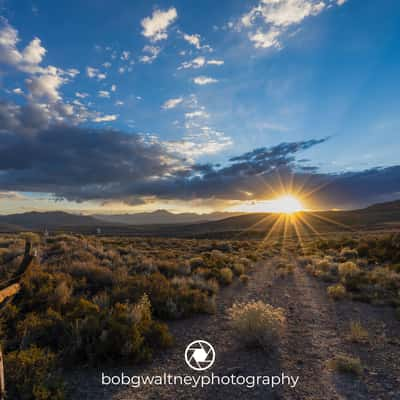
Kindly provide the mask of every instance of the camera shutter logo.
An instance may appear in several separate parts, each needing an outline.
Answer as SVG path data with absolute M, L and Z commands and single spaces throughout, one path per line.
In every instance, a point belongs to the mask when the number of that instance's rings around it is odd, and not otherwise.
M 204 371 L 210 368 L 214 364 L 215 358 L 215 351 L 213 347 L 209 342 L 202 340 L 196 340 L 191 343 L 186 347 L 185 354 L 185 360 L 188 366 L 194 370 L 199 371 Z

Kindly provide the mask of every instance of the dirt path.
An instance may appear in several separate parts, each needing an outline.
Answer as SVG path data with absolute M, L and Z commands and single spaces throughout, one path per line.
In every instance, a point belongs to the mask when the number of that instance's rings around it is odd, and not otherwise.
M 287 329 L 280 348 L 281 368 L 291 374 L 301 376 L 300 381 L 295 391 L 290 393 L 284 388 L 283 395 L 285 399 L 291 399 L 336 400 L 344 398 L 340 388 L 345 383 L 334 378 L 333 374 L 327 367 L 327 361 L 337 354 L 342 348 L 341 340 L 337 332 L 338 325 L 334 305 L 327 297 L 320 285 L 300 268 L 296 267 L 292 276 L 281 279 L 276 279 L 271 289 L 270 302 L 274 305 L 286 308 L 287 324 Z M 356 399 L 355 395 L 351 399 Z

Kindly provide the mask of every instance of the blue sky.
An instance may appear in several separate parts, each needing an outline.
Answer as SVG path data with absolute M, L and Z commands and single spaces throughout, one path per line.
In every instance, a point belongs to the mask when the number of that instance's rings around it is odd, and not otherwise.
M 246 200 L 232 192 L 244 192 L 239 187 L 225 195 L 196 189 L 174 195 L 161 187 L 172 175 L 176 186 L 180 164 L 190 182 L 202 175 L 192 165 L 211 164 L 219 173 L 230 165 L 229 159 L 255 149 L 328 138 L 313 146 L 301 146 L 301 154 L 292 155 L 315 174 L 337 177 L 360 173 L 379 167 L 384 168 L 397 166 L 400 141 L 399 130 L 400 5 L 397 1 L 341 0 L 167 1 L 37 1 L 19 0 L 18 2 L 2 1 L 0 41 L 1 100 L 8 116 L 12 114 L 16 121 L 0 122 L 3 140 L 13 135 L 30 143 L 43 133 L 59 125 L 90 131 L 114 131 L 132 136 L 164 150 L 156 155 L 170 166 L 144 176 L 130 176 L 123 182 L 116 177 L 101 182 L 96 178 L 78 184 L 85 194 L 70 189 L 71 182 L 55 182 L 51 176 L 35 179 L 43 172 L 40 158 L 15 175 L 15 166 L 0 164 L 0 190 L 5 210 L 60 208 L 79 210 L 148 210 L 165 207 L 176 211 L 196 207 L 201 211 L 230 207 Z M 399 191 L 392 186 L 374 194 L 368 201 L 395 198 Z M 364 205 L 367 201 L 359 198 L 345 198 L 338 206 Z M 252 193 L 250 201 L 270 198 L 274 193 Z M 156 178 L 160 180 L 151 191 L 146 184 Z M 70 164 L 59 165 L 67 174 Z M 132 163 L 127 169 L 140 168 L 140 164 Z M 296 166 L 290 164 L 291 173 L 296 172 Z

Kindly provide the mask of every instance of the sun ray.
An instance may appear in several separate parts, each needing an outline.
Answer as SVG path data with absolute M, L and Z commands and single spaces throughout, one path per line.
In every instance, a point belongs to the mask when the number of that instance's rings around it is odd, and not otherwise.
M 314 212 L 310 212 L 310 216 L 311 215 L 319 219 L 337 226 L 345 228 L 348 230 L 353 231 L 354 229 L 347 225 L 333 220 L 327 217 L 324 217 L 319 214 Z

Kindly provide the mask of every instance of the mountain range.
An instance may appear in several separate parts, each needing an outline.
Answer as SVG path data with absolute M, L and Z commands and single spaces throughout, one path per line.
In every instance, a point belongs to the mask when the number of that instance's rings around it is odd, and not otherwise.
M 103 234 L 121 235 L 200 236 L 217 236 L 223 233 L 228 236 L 236 232 L 252 232 L 257 235 L 270 231 L 281 214 L 265 213 L 216 213 L 199 215 L 194 213 L 176 214 L 161 210 L 151 213 L 88 216 L 58 212 L 31 212 L 0 216 L 0 232 L 14 232 L 27 230 L 42 231 L 46 229 L 50 231 L 71 231 L 85 233 L 96 233 L 100 227 Z M 376 204 L 360 210 L 304 212 L 298 214 L 297 221 L 300 228 L 305 231 L 319 232 L 348 231 L 360 229 L 400 229 L 400 200 L 392 202 Z M 295 229 L 294 224 L 290 229 Z

